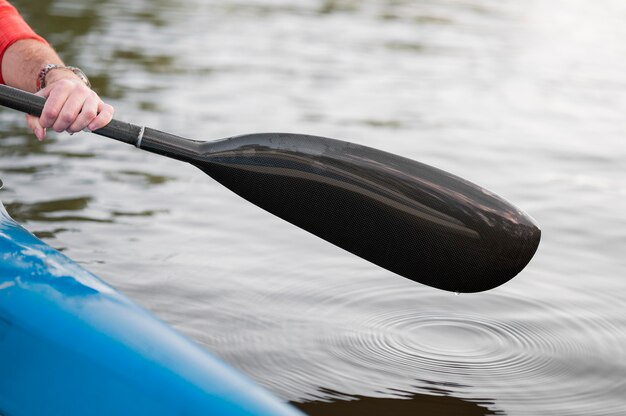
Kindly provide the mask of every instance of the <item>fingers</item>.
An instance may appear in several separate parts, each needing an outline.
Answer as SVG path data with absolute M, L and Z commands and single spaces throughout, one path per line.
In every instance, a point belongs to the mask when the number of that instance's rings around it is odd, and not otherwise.
M 73 133 L 86 129 L 95 130 L 103 127 L 111 121 L 113 114 L 113 107 L 103 102 L 96 93 L 87 87 L 82 81 L 65 79 L 56 82 L 41 90 L 37 94 L 47 98 L 40 118 L 32 117 L 27 117 L 27 123 L 38 139 L 42 140 L 45 135 L 45 128 L 51 128 L 57 132 L 67 131 Z
M 98 106 L 100 102 L 99 98 L 94 94 L 82 102 L 82 109 L 79 105 L 75 107 L 75 102 L 70 102 L 69 98 L 61 113 L 64 113 L 66 118 L 59 117 L 53 127 L 57 132 L 66 130 L 71 133 L 74 133 L 82 130 L 94 120 L 98 114 Z M 66 126 L 65 122 L 70 122 L 71 124 Z
M 41 126 L 39 119 L 40 118 L 30 115 L 26 115 L 26 119 L 28 127 L 31 129 L 39 141 L 41 141 L 45 138 L 46 130 L 45 128 Z
M 75 93 L 68 95 L 51 127 L 54 131 L 59 132 L 67 131 L 71 133 L 75 132 L 69 129 L 72 124 L 77 122 L 81 113 L 89 99 L 90 98 Z M 92 116 L 92 119 L 95 115 L 95 111 Z
M 40 117 L 40 124 L 46 128 L 51 128 L 54 124 L 59 116 L 71 92 L 75 87 L 74 85 L 70 85 L 68 81 L 59 81 L 59 82 L 49 86 L 36 93 L 47 99 Z
M 88 130 L 93 131 L 101 128 L 107 125 L 113 119 L 114 110 L 112 106 L 101 101 L 99 103 L 97 110 L 97 116 L 90 122 L 88 126 Z

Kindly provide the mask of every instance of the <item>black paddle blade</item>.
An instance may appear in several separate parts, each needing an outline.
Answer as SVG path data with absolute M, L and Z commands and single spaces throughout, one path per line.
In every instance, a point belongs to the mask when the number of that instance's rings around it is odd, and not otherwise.
M 479 292 L 499 286 L 512 278 L 522 270 L 534 255 L 540 240 L 540 229 L 530 217 L 493 193 L 451 174 L 418 162 L 374 149 L 337 140 L 314 136 L 278 134 L 253 134 L 200 144 L 193 164 L 239 195 L 262 208 L 348 251 L 409 279 L 440 289 L 457 292 Z

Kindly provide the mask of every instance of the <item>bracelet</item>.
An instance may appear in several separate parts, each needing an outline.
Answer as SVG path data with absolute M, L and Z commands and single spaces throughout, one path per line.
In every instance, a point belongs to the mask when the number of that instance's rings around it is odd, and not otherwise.
M 91 88 L 91 85 L 87 77 L 84 72 L 80 69 L 76 67 L 70 66 L 66 66 L 54 64 L 46 64 L 41 70 L 38 75 L 37 82 L 36 81 L 37 90 L 40 90 L 46 87 L 46 83 L 45 79 L 49 72 L 53 70 L 58 69 L 69 70 L 79 77 L 87 86 L 87 87 Z

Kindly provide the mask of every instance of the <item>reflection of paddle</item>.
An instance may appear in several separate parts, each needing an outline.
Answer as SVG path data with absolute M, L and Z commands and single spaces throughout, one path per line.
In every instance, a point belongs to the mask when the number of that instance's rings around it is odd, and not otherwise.
M 330 242 L 378 265 L 415 281 L 441 289 L 459 292 L 475 292 L 491 289 L 509 280 L 522 270 L 534 255 L 540 240 L 540 230 L 531 218 L 496 195 L 463 179 L 424 164 L 375 149 L 324 137 L 279 133 L 248 134 L 210 142 L 190 140 L 153 129 L 113 120 L 110 124 L 94 133 L 133 145 L 148 151 L 191 163 L 239 195 L 262 208 Z M 40 115 L 45 101 L 42 97 L 0 85 L 0 104 L 32 115 Z
M 324 397 L 324 401 L 294 402 L 290 403 L 310 416 L 340 416 L 353 414 L 358 415 L 378 415 L 411 416 L 419 415 L 438 416 L 460 415 L 467 416 L 484 416 L 500 414 L 489 409 L 484 405 L 494 405 L 489 399 L 481 399 L 483 405 L 460 399 L 447 394 L 443 395 L 435 395 L 417 394 L 396 391 L 398 397 L 369 397 L 340 393 L 322 388 L 320 396 Z M 440 393 L 447 393 L 443 388 Z

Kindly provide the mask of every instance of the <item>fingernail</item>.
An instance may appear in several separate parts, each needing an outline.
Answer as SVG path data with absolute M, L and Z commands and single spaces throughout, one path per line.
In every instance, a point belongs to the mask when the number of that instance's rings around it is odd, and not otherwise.
M 93 131 L 88 127 L 85 128 L 81 131 L 86 132 L 88 132 L 89 133 Z

